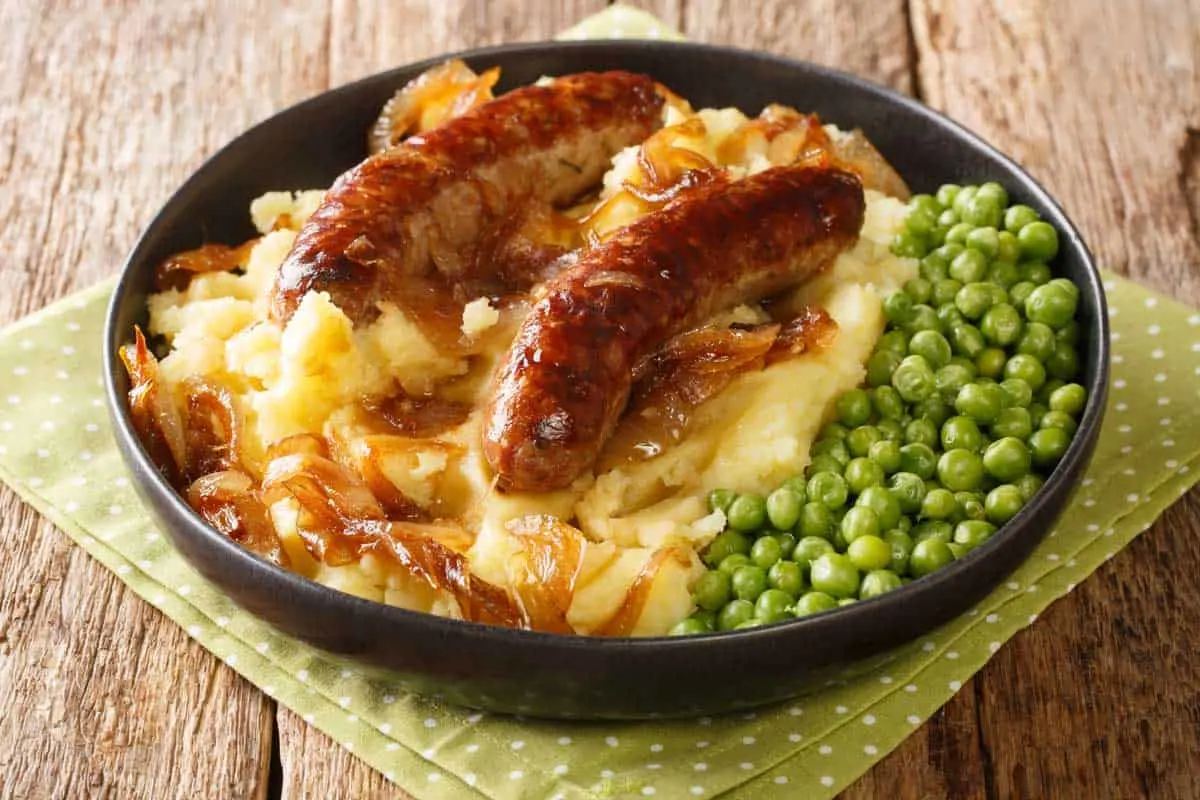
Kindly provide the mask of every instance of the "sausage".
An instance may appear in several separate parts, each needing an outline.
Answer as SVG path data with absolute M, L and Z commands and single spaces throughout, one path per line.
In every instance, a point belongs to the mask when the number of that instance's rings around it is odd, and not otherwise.
M 523 323 L 498 373 L 485 411 L 484 450 L 502 489 L 543 491 L 565 487 L 591 466 L 615 427 L 627 401 L 635 370 L 673 335 L 700 324 L 718 310 L 781 292 L 824 270 L 859 234 L 865 209 L 862 185 L 854 174 L 833 168 L 777 167 L 736 182 L 717 180 L 685 193 L 654 214 L 639 219 L 601 245 L 580 255 L 576 263 L 551 281 Z
M 662 94 L 658 85 L 648 76 L 619 72 L 567 75 L 546 86 L 525 86 L 476 107 L 434 129 L 369 158 L 340 177 L 300 233 L 276 276 L 271 313 L 281 321 L 289 320 L 307 291 L 326 291 L 354 322 L 368 322 L 378 314 L 377 303 L 395 293 L 406 277 L 439 276 L 453 284 L 469 278 L 492 277 L 504 271 L 488 257 L 533 206 L 566 203 L 600 180 L 614 153 L 639 142 L 661 125 Z

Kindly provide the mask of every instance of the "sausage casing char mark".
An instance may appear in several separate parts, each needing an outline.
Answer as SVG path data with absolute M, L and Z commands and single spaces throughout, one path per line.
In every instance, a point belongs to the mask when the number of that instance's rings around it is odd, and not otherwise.
M 488 256 L 498 248 L 497 233 L 519 228 L 519 219 L 533 207 L 566 203 L 600 180 L 614 153 L 645 138 L 661 124 L 662 93 L 650 77 L 623 72 L 579 73 L 561 78 L 546 86 L 525 86 L 478 106 L 432 130 L 371 157 L 341 176 L 304 226 L 276 278 L 272 311 L 276 318 L 287 321 L 308 291 L 326 291 L 354 322 L 369 321 L 377 315 L 377 304 L 401 291 L 404 280 L 436 273 L 453 283 L 504 270 Z
M 736 182 L 717 181 L 688 192 L 654 214 L 643 217 L 600 246 L 581 255 L 577 263 L 552 281 L 523 323 L 498 374 L 485 416 L 484 449 L 503 489 L 539 491 L 563 488 L 590 466 L 615 427 L 627 401 L 635 368 L 673 335 L 699 324 L 719 310 L 781 292 L 824 270 L 859 235 L 865 208 L 862 186 L 855 175 L 835 168 L 777 167 Z

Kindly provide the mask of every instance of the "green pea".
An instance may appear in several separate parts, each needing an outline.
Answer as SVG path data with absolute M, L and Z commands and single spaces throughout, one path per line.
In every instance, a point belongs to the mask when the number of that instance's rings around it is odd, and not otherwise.
M 985 503 L 987 519 L 995 525 L 1002 525 L 1014 517 L 1025 504 L 1026 500 L 1022 492 L 1015 484 L 1004 484 L 994 488 L 988 493 Z
M 940 327 L 940 322 L 933 308 L 925 304 L 918 304 L 913 307 L 913 315 L 903 326 L 908 333 L 912 334 L 922 330 L 938 330 Z
M 999 248 L 999 242 L 998 231 L 993 227 L 979 227 L 971 230 L 965 237 L 964 245 L 969 249 L 973 249 L 982 253 L 986 258 L 991 259 L 996 256 Z
M 1045 363 L 1047 373 L 1054 378 L 1063 381 L 1070 381 L 1079 375 L 1080 366 L 1077 351 L 1069 344 L 1059 342 L 1054 352 Z
M 929 301 L 932 289 L 932 283 L 925 279 L 919 277 L 906 281 L 903 287 L 904 291 L 912 300 L 914 304 L 925 304 Z
M 937 463 L 937 474 L 939 482 L 947 488 L 953 491 L 971 491 L 976 489 L 981 485 L 984 474 L 984 468 L 981 458 L 974 453 L 964 449 L 952 449 L 942 454 Z
M 998 231 L 997 240 L 997 250 L 994 258 L 1001 262 L 1015 264 L 1020 258 L 1020 248 L 1018 239 L 1013 233 L 1007 230 Z
M 1049 283 L 1060 287 L 1073 297 L 1077 302 L 1080 295 L 1080 291 L 1077 285 L 1073 283 L 1070 279 L 1060 277 L 1050 280 Z
M 786 531 L 772 536 L 780 545 L 781 558 L 786 559 L 791 558 L 793 552 L 796 544 L 796 536 L 791 532 Z
M 949 266 L 955 257 L 965 250 L 965 247 L 960 243 L 947 242 L 935 249 L 931 255 L 936 255 L 942 263 L 944 263 L 947 269 L 947 276 Z
M 866 391 L 859 389 L 854 389 L 843 393 L 839 398 L 836 405 L 838 421 L 849 428 L 854 428 L 864 424 L 869 420 L 871 412 L 871 405 L 870 398 Z
M 1057 388 L 1051 393 L 1048 405 L 1051 410 L 1077 416 L 1082 412 L 1087 400 L 1087 393 L 1083 386 L 1076 383 L 1069 383 Z
M 1026 280 L 1020 280 L 1021 273 L 1019 267 L 1017 271 L 1019 280 L 1008 289 L 1010 301 L 1013 305 L 1019 309 L 1023 309 L 1026 301 L 1028 297 L 1036 287 L 1035 284 Z
M 946 365 L 949 361 L 952 355 L 950 344 L 941 333 L 933 330 L 922 330 L 913 335 L 909 344 L 909 350 L 910 354 L 923 357 L 932 369 L 937 369 Z
M 855 567 L 864 572 L 886 568 L 890 562 L 892 554 L 891 548 L 881 537 L 874 535 L 862 535 L 851 541 L 846 554 Z
M 1029 439 L 1029 448 L 1031 452 L 1033 463 L 1042 468 L 1048 468 L 1057 463 L 1065 453 L 1070 443 L 1071 436 L 1065 431 L 1059 428 L 1043 428 L 1034 432 Z
M 934 229 L 937 217 L 941 209 L 935 205 L 934 209 L 921 205 L 914 205 L 910 203 L 905 219 L 905 224 L 909 232 L 921 236 L 928 236 Z
M 1007 360 L 1007 355 L 1003 349 L 995 347 L 989 347 L 980 352 L 975 361 L 977 369 L 979 375 L 985 378 L 994 379 L 1001 377 Z
M 796 598 L 803 592 L 806 585 L 802 568 L 799 564 L 789 561 L 780 561 L 771 567 L 768 573 L 768 585 L 773 589 L 785 592 L 792 598 Z
M 816 536 L 804 536 L 798 541 L 792 557 L 793 562 L 801 566 L 803 570 L 807 571 L 812 561 L 827 553 L 835 552 L 834 547 L 826 537 Z
M 839 508 L 845 504 L 848 497 L 849 489 L 846 481 L 842 476 L 827 472 L 815 474 L 810 480 L 807 489 L 807 493 L 810 500 L 819 502 L 831 510 Z
M 840 531 L 844 540 L 849 544 L 861 536 L 869 535 L 878 536 L 882 529 L 879 518 L 875 511 L 867 507 L 855 506 L 847 511 L 840 524 Z
M 1043 429 L 1048 428 L 1058 428 L 1065 431 L 1069 436 L 1073 436 L 1077 429 L 1078 425 L 1074 418 L 1064 412 L 1058 411 L 1051 409 L 1042 418 L 1039 424 L 1039 428 Z
M 753 602 L 767 587 L 767 581 L 766 570 L 760 566 L 752 564 L 739 567 L 732 573 L 731 584 L 733 593 L 738 599 L 747 600 Z
M 1012 437 L 1022 440 L 1027 439 L 1033 431 L 1032 421 L 1028 410 L 1020 407 L 1012 407 L 1003 410 L 991 427 L 992 436 L 999 438 Z
M 979 186 L 977 197 L 989 197 L 1002 208 L 1006 208 L 1009 203 L 1009 196 L 1007 191 L 1000 183 L 993 181 L 989 181 Z
M 793 608 L 794 616 L 801 617 L 831 610 L 838 607 L 837 601 L 827 593 L 816 591 L 809 591 L 799 598 Z
M 991 344 L 1002 347 L 1006 347 L 1018 341 L 1023 329 L 1023 322 L 1017 309 L 1008 303 L 999 303 L 986 310 L 980 323 L 980 329 L 984 336 Z
M 819 454 L 813 456 L 806 471 L 809 478 L 823 472 L 829 472 L 837 475 L 841 475 L 844 469 L 843 463 L 834 456 L 827 454 Z
M 924 499 L 927 495 L 924 480 L 914 473 L 898 472 L 892 475 L 887 484 L 887 490 L 895 500 L 900 511 L 905 514 L 916 514 L 921 510 Z
M 866 600 L 881 595 L 899 588 L 903 585 L 899 575 L 887 569 L 876 569 L 865 575 L 862 580 L 859 591 L 859 600 Z
M 933 282 L 930 300 L 931 303 L 938 308 L 939 318 L 941 320 L 941 309 L 945 306 L 953 303 L 956 296 L 963 286 L 961 282 L 957 280 L 946 278 L 948 279 L 938 280 Z M 944 318 L 941 322 L 945 323 Z
M 1031 424 L 1034 429 L 1038 428 L 1044 415 L 1048 412 L 1048 408 L 1043 404 L 1035 402 L 1030 405 L 1029 409 Z
M 959 559 L 966 555 L 969 551 L 967 547 L 959 544 L 951 540 L 946 546 L 955 560 Z
M 878 519 L 878 524 L 881 531 L 891 529 L 897 525 L 901 517 L 901 509 L 898 499 L 886 488 L 882 485 L 875 485 L 867 488 L 861 493 L 856 502 L 856 508 L 869 508 L 875 513 Z
M 889 475 L 898 471 L 901 465 L 901 445 L 894 441 L 884 440 L 872 445 L 868 454 L 868 459 L 881 467 L 884 473 Z
M 833 515 L 826 506 L 818 502 L 809 502 L 802 508 L 800 520 L 795 530 L 803 537 L 797 544 L 796 550 L 792 554 L 793 559 L 799 561 L 800 546 L 806 538 L 810 539 L 819 537 L 823 540 L 832 539 L 835 523 Z
M 955 497 L 956 503 L 960 511 L 960 518 L 979 520 L 985 519 L 986 515 L 984 504 L 984 495 L 968 491 L 955 492 Z
M 1025 381 L 1035 393 L 1046 382 L 1046 369 L 1038 359 L 1028 354 L 1019 353 L 1009 358 L 1005 365 L 1004 374 L 1005 379 L 1019 379 Z
M 1073 345 L 1078 345 L 1081 328 L 1077 320 L 1073 319 L 1056 331 L 1057 342 Z
M 731 490 L 718 488 L 710 491 L 707 497 L 707 504 L 710 512 L 719 510 L 723 512 L 727 511 L 730 505 L 736 497 L 737 493 Z
M 810 449 L 810 454 L 814 457 L 827 455 L 835 458 L 843 467 L 849 460 L 851 456 L 846 436 L 842 438 L 824 438 L 815 443 Z M 841 472 L 840 468 L 834 471 Z
M 986 347 L 986 342 L 981 332 L 975 326 L 968 324 L 960 324 L 950 331 L 950 340 L 956 353 L 974 360 Z
M 912 318 L 914 301 L 910 295 L 902 291 L 892 292 L 884 301 L 883 308 L 885 319 L 894 324 L 903 324 Z
M 954 525 L 961 517 L 956 503 L 956 510 L 950 521 L 940 520 L 924 520 L 916 525 L 912 533 L 915 543 L 932 539 L 946 543 L 952 541 Z
M 909 338 L 907 334 L 900 330 L 889 330 L 882 335 L 877 342 L 875 348 L 876 352 L 892 352 L 901 357 L 907 355 Z
M 947 243 L 951 243 L 965 246 L 966 237 L 974 227 L 965 222 L 961 222 L 952 226 L 946 234 L 944 241 Z
M 914 473 L 924 480 L 930 478 L 935 474 L 937 459 L 932 449 L 927 445 L 919 443 L 906 444 L 901 449 L 901 471 Z
M 779 542 L 771 536 L 763 536 L 756 540 L 752 546 L 750 557 L 753 564 L 765 570 L 779 562 L 782 557 L 782 548 Z
M 910 421 L 904 430 L 904 444 L 922 444 L 930 447 L 937 446 L 939 439 L 939 433 L 937 427 L 931 420 L 921 418 Z M 903 452 L 901 452 L 901 468 L 903 468 Z
M 954 555 L 946 543 L 935 539 L 926 539 L 915 544 L 909 562 L 909 571 L 915 577 L 919 578 L 934 572 L 954 561 Z
M 766 499 L 766 514 L 771 526 L 778 530 L 788 530 L 795 526 L 799 520 L 801 509 L 805 501 L 805 497 L 790 489 L 780 488 L 773 491 Z
M 1000 385 L 1008 400 L 1007 407 L 1014 407 L 1027 408 L 1032 401 L 1033 395 L 1032 387 L 1022 379 L 1010 378 L 1002 381 Z
M 791 617 L 790 610 L 795 598 L 782 590 L 768 588 L 759 595 L 755 604 L 755 617 L 767 623 L 778 622 Z
M 702 609 L 698 609 L 688 618 L 696 621 L 703 625 L 706 633 L 716 630 L 717 618 L 717 612 Z
M 867 457 L 854 458 L 847 466 L 845 473 L 845 480 L 850 490 L 857 494 L 869 487 L 883 484 L 885 476 L 883 466 Z
M 807 489 L 807 481 L 805 477 L 797 475 L 786 479 L 779 488 L 787 489 L 800 496 L 801 504 L 807 501 L 806 491 Z
M 877 442 L 881 441 L 883 437 L 877 427 L 869 425 L 862 425 L 850 431 L 846 440 L 847 447 L 852 458 L 858 458 L 865 457 L 869 452 L 870 447 Z
M 810 582 L 814 590 L 824 592 L 834 598 L 856 597 L 860 582 L 860 575 L 858 570 L 847 556 L 835 553 L 829 553 L 821 556 L 812 562 L 810 573 Z
M 943 207 L 938 201 L 935 196 L 925 193 L 921 193 L 912 196 L 909 200 L 907 205 L 909 210 L 917 208 L 925 209 L 934 213 L 939 213 Z
M 721 631 L 733 630 L 745 623 L 753 620 L 755 607 L 749 600 L 735 599 L 728 603 L 719 613 L 717 623 L 717 629 Z
M 1004 437 L 989 444 L 983 455 L 983 466 L 988 475 L 1002 482 L 1015 481 L 1029 471 L 1032 460 L 1030 451 L 1023 441 L 1014 437 Z
M 980 319 L 992 305 L 993 299 L 992 291 L 988 285 L 980 282 L 965 283 L 956 294 L 954 300 L 956 308 L 968 319 L 973 320 Z
M 939 426 L 953 414 L 952 408 L 936 394 L 914 405 L 911 416 L 918 419 L 926 419 Z
M 901 419 L 881 419 L 876 426 L 882 435 L 885 442 L 894 442 L 898 444 L 902 444 L 904 440 L 904 427 L 901 423 Z M 906 415 L 903 419 L 907 419 Z
M 730 504 L 727 514 L 728 526 L 736 531 L 748 532 L 760 529 L 764 524 L 766 517 L 765 501 L 760 495 L 750 493 L 740 495 Z
M 1013 234 L 1017 234 L 1022 228 L 1033 222 L 1038 221 L 1040 217 L 1035 210 L 1028 206 L 1019 204 L 1010 206 L 1005 212 L 1004 217 L 1004 226 L 1007 231 Z
M 1003 206 L 996 201 L 995 197 L 988 195 L 977 195 L 965 204 L 965 208 L 959 213 L 964 221 L 978 227 L 989 227 L 996 228 L 1000 225 Z
M 1025 303 L 1025 313 L 1030 322 L 1039 322 L 1055 329 L 1063 327 L 1073 319 L 1077 305 L 1077 297 L 1061 285 L 1052 282 L 1039 286 L 1030 293 Z
M 702 621 L 689 617 L 675 624 L 668 632 L 668 636 L 679 636 L 696 635 L 710 632 L 711 629 L 706 626 Z
M 1021 274 L 1016 264 L 1011 261 L 997 260 L 990 265 L 986 280 L 1006 290 L 1006 296 L 1008 289 L 1021 282 Z
M 1057 232 L 1051 224 L 1041 221 L 1027 223 L 1016 233 L 1023 257 L 1043 261 L 1049 261 L 1057 254 L 1059 246 Z
M 1057 378 L 1051 378 L 1045 382 L 1035 394 L 1035 400 L 1040 403 L 1047 406 L 1046 410 L 1043 414 L 1048 410 L 1048 401 L 1053 392 L 1065 384 L 1065 382 Z
M 879 350 L 871 355 L 867 363 L 867 382 L 869 386 L 874 387 L 885 386 L 890 383 L 893 373 L 902 360 L 902 355 L 889 350 Z
M 918 271 L 919 276 L 935 284 L 939 281 L 947 278 L 949 262 L 940 251 L 940 246 L 924 257 L 919 264 Z M 941 237 L 944 241 L 944 231 Z M 941 220 L 939 217 L 939 231 Z
M 987 273 L 987 258 L 979 250 L 967 249 L 960 253 L 951 261 L 948 273 L 950 277 L 965 284 L 982 281 Z
M 821 429 L 818 435 L 818 440 L 836 440 L 845 438 L 849 429 L 840 423 L 835 421 L 826 424 Z
M 935 391 L 935 380 L 933 372 L 928 362 L 922 355 L 911 355 L 904 358 L 892 376 L 892 384 L 900 395 L 906 402 L 913 403 L 926 399 Z
M 988 425 L 996 421 L 1004 406 L 1003 390 L 994 384 L 987 385 L 976 382 L 964 386 L 959 392 L 955 399 L 954 408 L 962 415 L 967 416 L 974 420 L 977 424 Z
M 963 449 L 973 452 L 981 451 L 986 443 L 986 439 L 974 419 L 964 415 L 959 415 L 951 418 L 941 427 L 940 440 L 943 450 Z
M 935 198 L 942 208 L 948 208 L 952 206 L 955 198 L 960 191 L 962 187 L 956 184 L 947 183 L 940 186 L 936 191 Z
M 891 250 L 896 256 L 920 259 L 928 250 L 928 245 L 924 237 L 916 235 L 907 229 L 896 234 L 892 241 Z
M 994 525 L 986 521 L 973 519 L 959 522 L 955 528 L 953 541 L 968 551 L 984 543 L 996 530 Z
M 693 590 L 693 599 L 696 605 L 703 609 L 714 611 L 720 610 L 732 598 L 732 587 L 729 574 L 719 571 L 706 571 L 697 581 Z
M 905 531 L 894 529 L 885 534 L 884 539 L 891 547 L 892 553 L 888 568 L 900 575 L 908 573 L 908 564 L 914 544 L 912 539 Z
M 1021 275 L 1022 281 L 1027 281 L 1039 286 L 1048 283 L 1052 277 L 1052 272 L 1046 264 L 1036 261 L 1027 261 L 1018 265 Z
M 748 555 L 751 547 L 751 540 L 743 534 L 735 530 L 727 530 L 718 534 L 709 545 L 705 558 L 708 563 L 713 566 L 720 564 L 726 557 L 732 554 L 739 554 Z
M 958 507 L 952 492 L 943 488 L 936 488 L 926 493 L 921 506 L 920 513 L 922 517 L 935 520 L 946 520 L 951 518 L 956 514 Z
M 734 553 L 727 556 L 719 562 L 718 569 L 727 575 L 732 576 L 738 567 L 749 565 L 753 563 L 748 554 L 738 553 Z
M 1028 503 L 1041 487 L 1044 483 L 1044 479 L 1032 472 L 1019 479 L 1013 484 L 1021 492 L 1024 502 Z

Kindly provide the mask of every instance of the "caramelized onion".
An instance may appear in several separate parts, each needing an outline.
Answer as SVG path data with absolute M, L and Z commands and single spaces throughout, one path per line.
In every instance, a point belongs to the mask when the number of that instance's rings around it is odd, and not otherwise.
M 288 560 L 259 492 L 255 489 L 253 480 L 243 472 L 228 470 L 205 475 L 192 483 L 187 490 L 187 501 L 198 514 L 221 533 L 253 552 L 278 565 L 288 567 Z
M 583 559 L 584 538 L 579 530 L 550 515 L 531 515 L 511 521 L 507 526 L 520 548 L 520 562 L 516 566 L 519 573 L 513 581 L 515 599 L 524 626 L 534 630 L 557 633 L 574 633 L 566 618 L 572 602 Z
M 462 60 L 452 59 L 429 69 L 402 87 L 384 106 L 378 119 L 368 134 L 368 152 L 374 154 L 396 145 L 408 135 L 427 131 L 483 102 L 493 99 L 492 88 L 499 79 L 500 68 L 492 68 L 477 76 Z
M 150 351 L 140 327 L 135 327 L 135 342 L 121 347 L 119 354 L 132 383 L 127 396 L 133 425 L 151 460 L 174 487 L 181 488 L 184 484 L 184 476 L 187 459 L 187 449 L 182 416 L 172 397 L 159 386 L 158 361 Z
M 464 423 L 472 410 L 471 404 L 452 401 L 430 396 L 419 397 L 410 395 L 398 387 L 388 398 L 365 400 L 362 405 L 376 423 L 387 431 L 414 438 L 430 438 L 441 434 Z
M 685 568 L 691 565 L 690 552 L 681 546 L 671 546 L 656 550 L 647 560 L 630 586 L 621 604 L 611 617 L 594 631 L 594 635 L 619 637 L 631 635 L 642 614 L 656 580 L 663 567 L 672 559 Z
M 171 289 L 185 289 L 195 275 L 210 272 L 227 272 L 243 267 L 246 263 L 253 248 L 259 241 L 256 237 L 236 247 L 219 244 L 207 244 L 195 249 L 179 253 L 164 260 L 155 269 L 153 283 L 155 291 L 159 292 Z
M 192 376 L 185 380 L 182 387 L 187 399 L 187 413 L 184 431 L 187 448 L 187 458 L 184 470 L 187 479 L 192 480 L 211 473 L 241 468 L 241 421 L 232 395 L 227 388 L 207 378 Z

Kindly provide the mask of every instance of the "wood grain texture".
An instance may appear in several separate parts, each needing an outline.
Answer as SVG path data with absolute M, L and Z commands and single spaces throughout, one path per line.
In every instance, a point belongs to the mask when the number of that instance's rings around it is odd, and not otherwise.
M 0 264 L 0 324 L 112 272 L 155 209 L 200 161 L 241 130 L 287 104 L 364 75 L 438 53 L 485 44 L 547 38 L 605 4 L 604 0 L 523 0 L 216 2 L 142 3 L 95 0 L 37 5 L 0 1 L 0 233 L 8 249 Z M 777 52 L 839 67 L 921 96 L 1013 154 L 1060 199 L 1104 264 L 1192 303 L 1200 302 L 1200 54 L 1200 2 L 1121 1 L 1081 4 L 1002 0 L 837 0 L 747 3 L 724 0 L 647 0 L 639 3 L 695 39 Z M 0 505 L 0 703 L 23 712 L 0 716 L 0 797 L 265 797 L 272 721 L 277 723 L 283 797 L 405 798 L 403 791 L 233 674 L 4 489 Z M 845 797 L 995 798 L 1058 796 L 1187 798 L 1200 796 L 1200 622 L 1200 491 L 1193 491 L 1140 539 L 1005 647 L 951 703 L 845 793 Z

